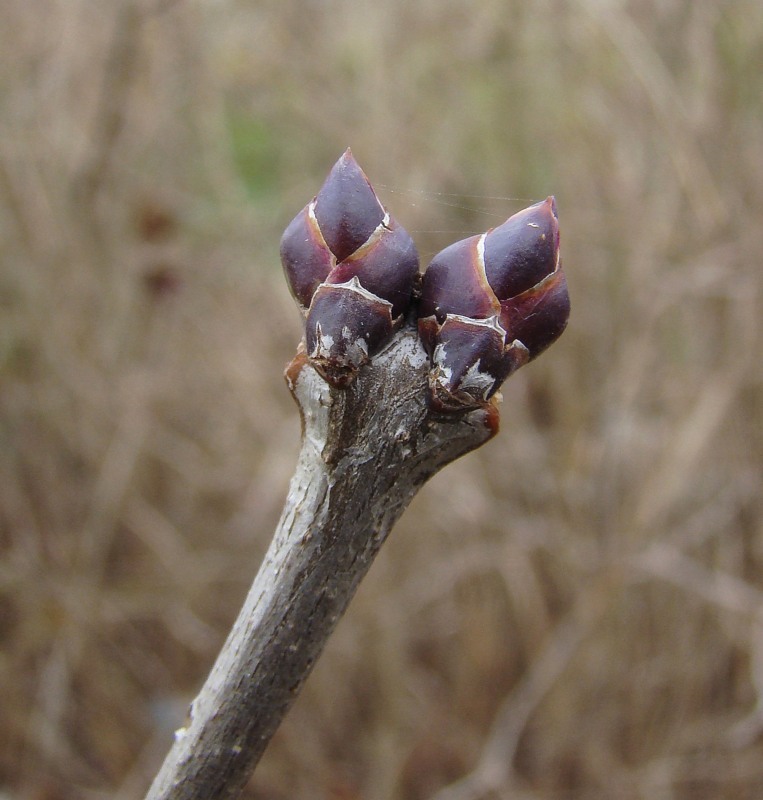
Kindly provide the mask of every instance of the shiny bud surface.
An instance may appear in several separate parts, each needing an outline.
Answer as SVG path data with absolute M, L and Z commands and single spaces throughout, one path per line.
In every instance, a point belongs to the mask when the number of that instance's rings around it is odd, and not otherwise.
M 363 172 L 348 149 L 334 166 L 317 195 L 291 222 L 283 234 L 280 251 L 282 263 L 290 290 L 306 317 L 306 345 L 308 357 L 329 383 L 337 387 L 347 387 L 361 366 L 386 343 L 402 321 L 410 305 L 414 282 L 419 270 L 418 254 L 410 236 L 386 211 Z
M 568 293 L 559 255 L 559 228 L 554 197 L 549 198 L 517 213 L 501 225 L 483 234 L 457 242 L 435 256 L 424 276 L 419 314 L 419 331 L 432 363 L 430 386 L 433 405 L 441 411 L 454 411 L 486 403 L 511 373 L 538 355 L 560 336 L 566 326 L 570 309 Z

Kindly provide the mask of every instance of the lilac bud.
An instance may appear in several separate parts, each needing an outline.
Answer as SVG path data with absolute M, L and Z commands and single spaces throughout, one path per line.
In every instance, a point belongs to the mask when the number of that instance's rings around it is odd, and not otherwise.
M 359 368 L 383 346 L 402 321 L 410 305 L 414 282 L 419 270 L 418 255 L 410 236 L 388 213 L 379 200 L 365 175 L 348 149 L 334 166 L 316 197 L 288 226 L 281 240 L 281 259 L 290 289 L 306 317 L 306 344 L 308 357 L 329 383 L 337 387 L 348 386 Z
M 419 332 L 432 361 L 430 377 L 433 404 L 442 411 L 457 410 L 485 403 L 512 372 L 538 355 L 563 333 L 569 314 L 569 298 L 559 256 L 559 230 L 554 197 L 517 213 L 497 228 L 454 244 L 435 256 L 424 276 L 419 315 Z
M 318 193 L 315 202 L 315 215 L 328 247 L 339 262 L 351 255 L 366 242 L 384 219 L 385 211 L 364 173 L 348 149 L 335 165 Z
M 367 362 L 371 353 L 370 343 L 386 340 L 393 331 L 392 305 L 364 289 L 357 278 L 353 278 L 346 283 L 332 285 L 328 283 L 321 284 L 315 293 L 308 318 L 305 343 L 308 356 L 319 371 L 337 388 L 346 387 L 353 379 L 358 369 Z

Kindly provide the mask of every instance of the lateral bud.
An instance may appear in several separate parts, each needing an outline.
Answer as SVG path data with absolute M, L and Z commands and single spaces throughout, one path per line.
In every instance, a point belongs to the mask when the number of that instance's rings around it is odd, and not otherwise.
M 549 198 L 517 213 L 501 225 L 483 234 L 457 242 L 436 255 L 424 275 L 419 315 L 419 333 L 431 359 L 430 387 L 433 406 L 442 411 L 456 411 L 486 404 L 506 378 L 524 364 L 536 357 L 561 335 L 567 323 L 570 305 L 559 253 L 559 228 L 554 197 Z
M 281 240 L 281 259 L 289 287 L 306 318 L 306 347 L 308 358 L 329 383 L 338 388 L 349 386 L 357 372 L 387 341 L 403 320 L 410 305 L 414 282 L 419 270 L 418 254 L 410 236 L 386 211 L 363 172 L 348 149 L 333 167 L 318 194 L 289 224 Z

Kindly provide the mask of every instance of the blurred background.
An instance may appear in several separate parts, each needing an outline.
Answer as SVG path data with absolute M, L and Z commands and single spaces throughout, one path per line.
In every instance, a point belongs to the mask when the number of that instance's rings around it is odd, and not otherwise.
M 527 204 L 556 194 L 573 313 L 563 339 L 505 385 L 501 435 L 434 478 L 412 504 L 383 550 L 249 786 L 246 797 L 262 800 L 467 800 L 579 798 L 755 798 L 763 796 L 763 270 L 763 5 L 757 0 L 515 0 L 388 2 L 365 0 L 3 0 L 0 41 L 0 796 L 5 800 L 141 798 L 237 612 L 278 518 L 299 445 L 298 413 L 280 376 L 300 337 L 300 319 L 280 273 L 278 238 L 348 144 L 393 214 L 414 235 L 424 266 L 439 248 L 495 225 Z

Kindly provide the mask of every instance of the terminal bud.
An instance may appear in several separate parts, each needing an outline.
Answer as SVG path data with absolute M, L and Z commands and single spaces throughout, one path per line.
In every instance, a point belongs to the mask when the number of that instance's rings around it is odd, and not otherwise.
M 433 406 L 442 411 L 455 411 L 485 404 L 510 374 L 538 355 L 560 336 L 566 326 L 570 309 L 568 292 L 559 254 L 559 229 L 554 197 L 549 198 L 515 214 L 504 223 L 486 233 L 457 242 L 436 255 L 424 275 L 419 315 L 419 332 L 431 360 L 430 387 Z
M 360 367 L 385 344 L 404 318 L 409 307 L 419 264 L 417 251 L 408 233 L 386 211 L 363 172 L 348 149 L 334 166 L 317 195 L 289 224 L 281 240 L 281 258 L 289 288 L 306 317 L 305 344 L 308 358 L 329 383 L 339 388 L 349 385 Z

